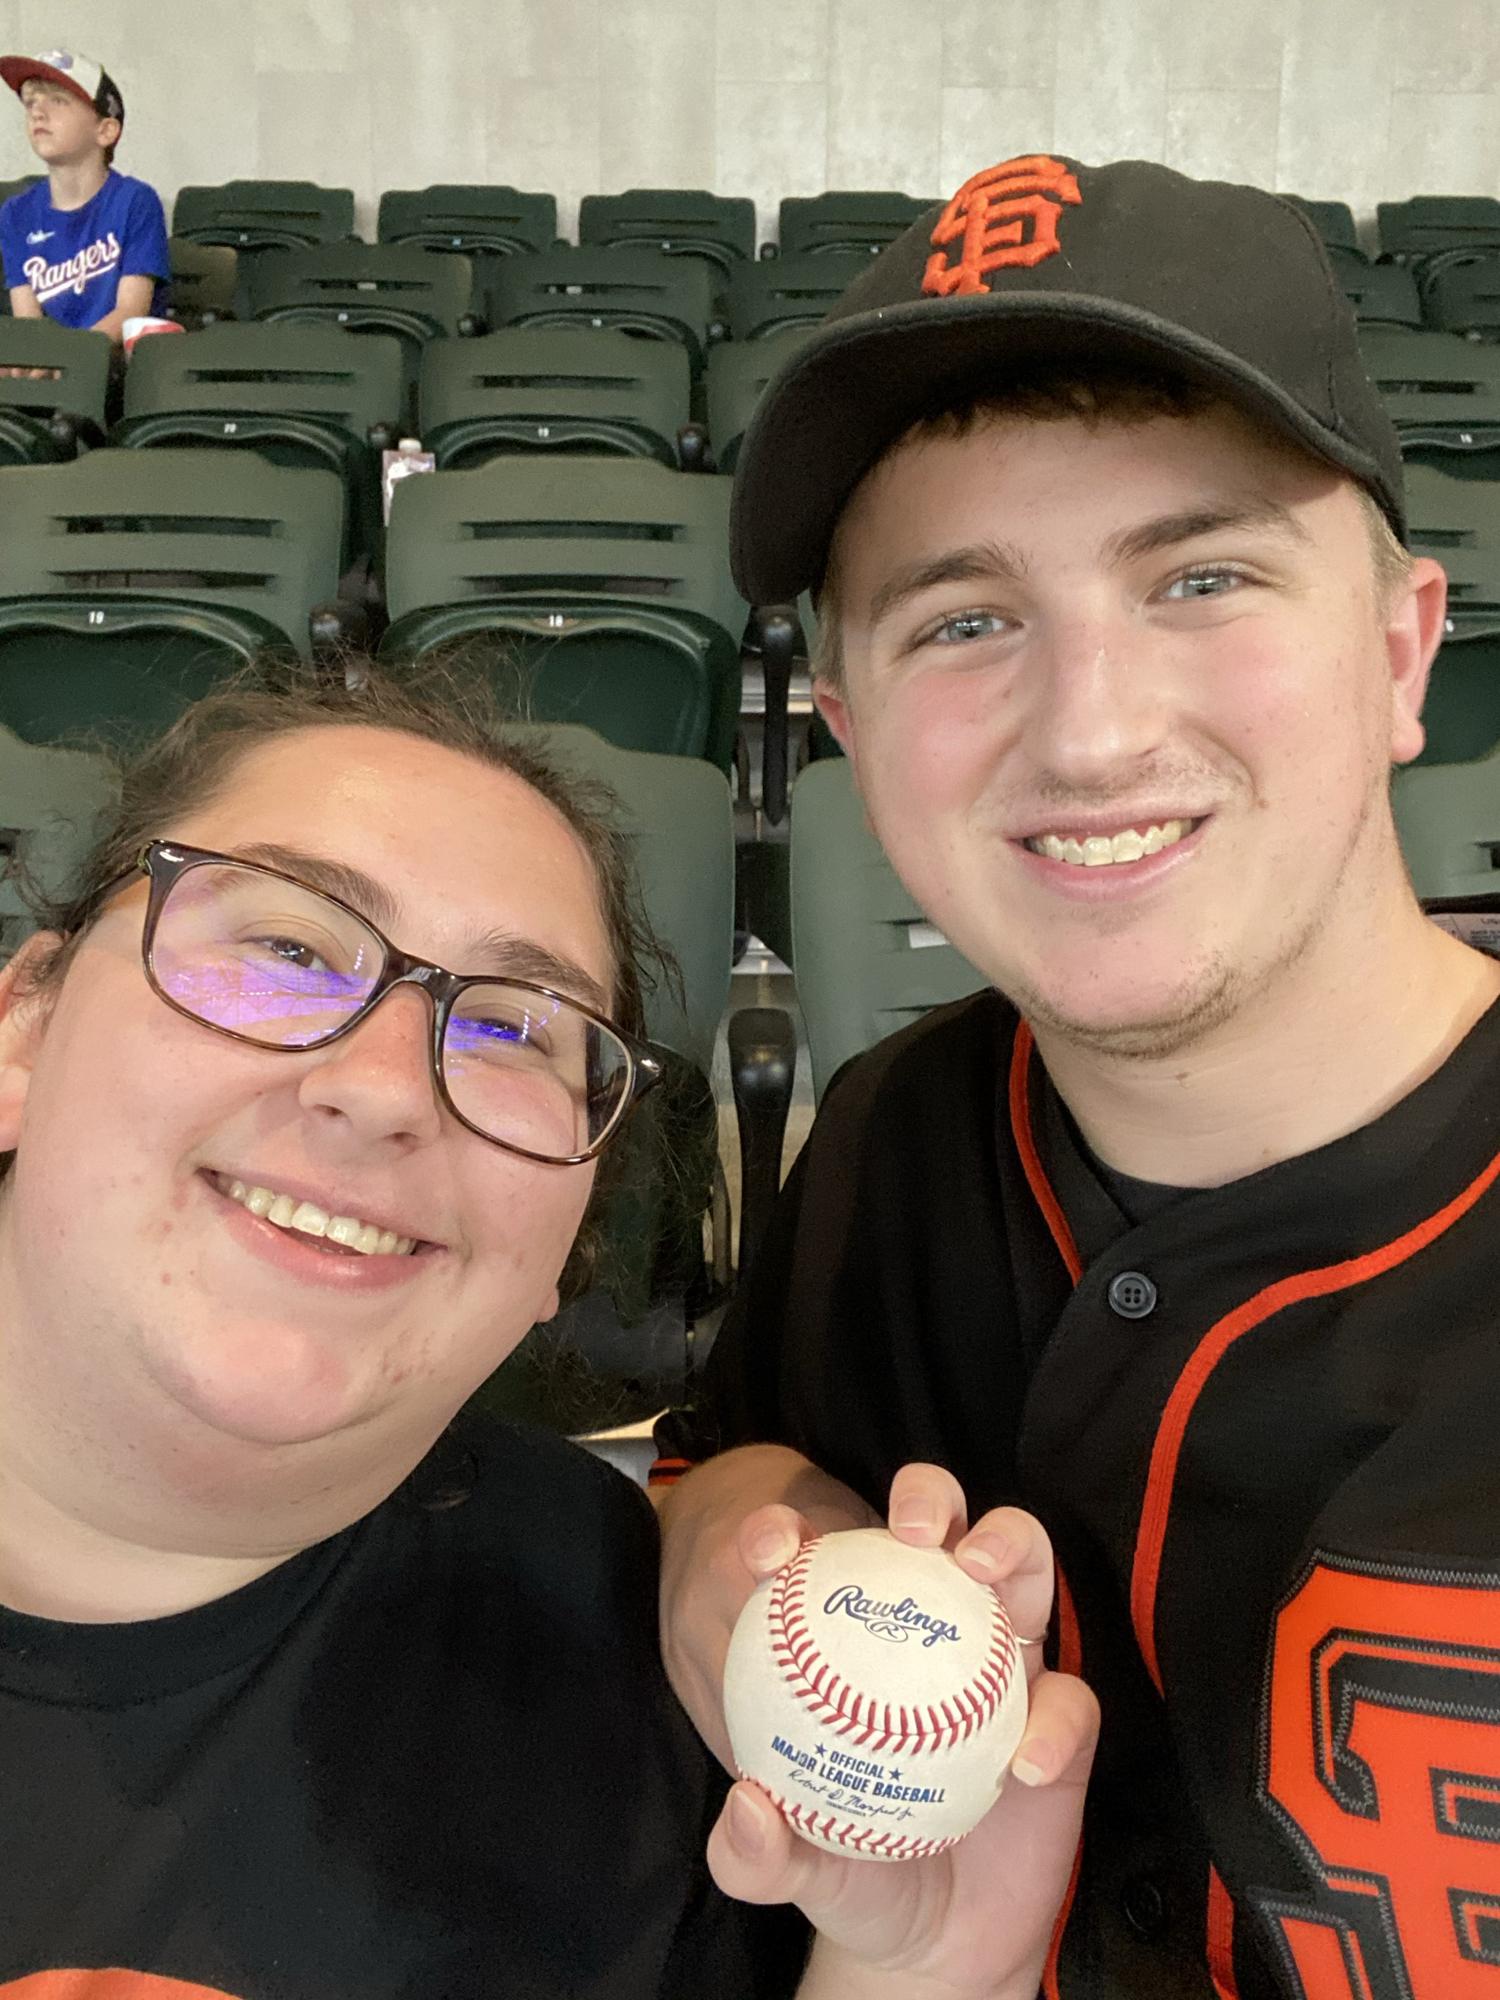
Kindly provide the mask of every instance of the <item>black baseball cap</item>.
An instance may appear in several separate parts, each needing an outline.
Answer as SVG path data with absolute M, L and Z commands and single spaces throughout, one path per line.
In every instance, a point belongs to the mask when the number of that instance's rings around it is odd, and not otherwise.
M 879 254 L 765 390 L 738 455 L 731 522 L 731 551 L 737 584 L 750 603 L 785 603 L 821 582 L 837 518 L 864 474 L 910 424 L 1039 363 L 1076 367 L 1138 365 L 1200 382 L 1360 482 L 1372 493 L 1403 543 L 1407 531 L 1397 435 L 1361 360 L 1353 316 L 1310 219 L 1295 205 L 1254 187 L 1192 179 L 1154 163 L 1131 161 L 1093 167 L 1046 154 L 1006 160 L 972 177 L 945 206 L 936 206 Z
M 113 117 L 123 125 L 125 114 L 121 93 L 111 77 L 93 58 L 62 50 L 54 50 L 35 57 L 11 56 L 0 58 L 0 77 L 19 95 L 25 81 L 40 79 L 67 89 L 89 104 L 100 117 Z

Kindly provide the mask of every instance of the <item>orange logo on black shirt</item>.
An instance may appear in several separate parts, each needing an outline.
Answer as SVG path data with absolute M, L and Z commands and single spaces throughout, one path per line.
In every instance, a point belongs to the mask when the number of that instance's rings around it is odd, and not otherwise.
M 1276 1619 L 1263 1791 L 1317 1885 L 1310 1898 L 1254 1894 L 1283 1954 L 1288 1988 L 1312 2000 L 1490 2000 L 1500 1993 L 1500 1596 L 1495 1589 L 1318 1565 Z
M 58 1969 L 39 1972 L 12 1982 L 0 1984 L 0 2000 L 235 2000 L 220 1990 L 157 1975 L 115 1968 L 111 1969 Z
M 951 200 L 930 236 L 934 251 L 925 268 L 922 291 L 934 296 L 990 292 L 983 278 L 1002 267 L 1032 267 L 1061 250 L 1058 228 L 1063 206 L 1083 203 L 1075 175 L 1061 161 L 1047 155 L 1030 155 L 1003 162 L 971 177 Z M 949 261 L 950 248 L 962 244 L 957 263 Z

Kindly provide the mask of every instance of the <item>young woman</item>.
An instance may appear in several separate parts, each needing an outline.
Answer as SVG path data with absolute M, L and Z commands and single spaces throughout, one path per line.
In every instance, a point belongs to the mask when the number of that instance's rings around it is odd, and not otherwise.
M 563 1440 L 454 1418 L 530 1326 L 552 1314 L 606 1147 L 657 1071 L 642 1035 L 638 921 L 624 844 L 598 801 L 454 695 L 370 680 L 360 689 L 238 687 L 200 704 L 126 773 L 119 809 L 76 891 L 0 975 L 0 1993 L 48 2000 L 493 2000 L 924 1993 L 893 1963 L 940 1912 L 806 1951 L 800 1917 L 727 1899 L 707 1877 L 703 1849 L 725 1785 L 667 1689 L 657 1656 L 655 1524 L 643 1495 Z M 720 1877 L 756 1901 L 799 1893 L 816 1920 L 839 1901 L 832 1877 L 803 1886 L 752 1802 L 715 1837 Z

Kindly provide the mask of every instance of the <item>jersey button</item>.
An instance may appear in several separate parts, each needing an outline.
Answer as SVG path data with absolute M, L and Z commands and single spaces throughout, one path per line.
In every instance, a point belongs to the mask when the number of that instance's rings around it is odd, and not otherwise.
M 1122 1896 L 1123 1909 L 1128 1925 L 1142 1938 L 1149 1941 L 1160 1937 L 1167 1924 L 1166 1902 L 1160 1887 L 1149 1876 L 1136 1876 L 1126 1883 Z
M 1110 1307 L 1118 1316 L 1130 1320 L 1141 1319 L 1153 1313 L 1158 1301 L 1157 1288 L 1147 1276 L 1139 1272 L 1127 1271 L 1116 1274 L 1110 1282 L 1107 1295 Z

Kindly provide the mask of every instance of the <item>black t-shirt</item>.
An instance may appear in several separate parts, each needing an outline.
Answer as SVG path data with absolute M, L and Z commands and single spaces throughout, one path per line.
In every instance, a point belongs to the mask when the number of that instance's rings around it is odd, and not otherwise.
M 1058 1554 L 1061 1583 L 1052 1654 L 1099 1692 L 1104 1725 L 1087 1807 L 1080 1873 L 1046 1992 L 1068 2000 L 1465 2000 L 1500 1987 L 1500 1004 L 1491 1009 L 1437 1072 L 1365 1129 L 1217 1189 L 1165 1190 L 1111 1176 L 1085 1150 L 1012 1007 L 987 993 L 935 1013 L 848 1065 L 829 1090 L 709 1364 L 702 1401 L 658 1427 L 663 1457 L 695 1460 L 744 1441 L 788 1443 L 881 1507 L 900 1464 L 927 1459 L 955 1472 L 975 1513 L 1013 1501 L 1040 1515 Z
M 472 1422 L 451 1432 L 402 1490 L 361 1522 L 224 1599 L 171 1618 L 116 1625 L 64 1625 L 0 1610 L 0 1987 L 46 1970 L 122 1968 L 245 2000 L 691 2000 L 792 1994 L 805 1948 L 800 1917 L 733 1904 L 711 1885 L 702 1854 L 725 1784 L 666 1686 L 656 1647 L 656 1527 L 645 1497 L 606 1465 L 556 1438 Z M 167 1988 L 145 1979 L 103 1992 L 155 1996 Z

